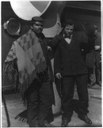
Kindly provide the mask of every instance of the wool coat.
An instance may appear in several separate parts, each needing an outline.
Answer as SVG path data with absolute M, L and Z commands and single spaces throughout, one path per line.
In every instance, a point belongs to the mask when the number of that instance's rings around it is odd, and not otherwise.
M 55 75 L 57 73 L 61 73 L 63 77 L 64 76 L 76 75 L 85 74 L 88 72 L 86 64 L 84 59 L 83 58 L 82 53 L 83 47 L 88 47 L 88 39 L 87 35 L 83 32 L 74 32 L 72 36 L 72 38 L 70 44 L 68 44 L 65 40 L 63 36 L 60 38 L 59 39 L 59 43 L 55 53 L 54 62 L 54 71 Z

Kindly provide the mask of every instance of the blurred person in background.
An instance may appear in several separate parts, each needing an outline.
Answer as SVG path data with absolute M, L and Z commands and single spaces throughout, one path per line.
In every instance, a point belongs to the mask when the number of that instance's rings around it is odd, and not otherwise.
M 100 84 L 101 78 L 101 70 L 100 72 L 101 68 L 101 54 L 100 56 L 101 50 L 101 35 L 99 31 L 98 32 L 98 27 L 95 25 L 89 25 L 88 34 L 89 32 L 89 38 L 90 36 L 89 40 L 89 44 L 88 51 L 89 51 L 86 57 L 86 60 L 88 68 L 88 87 L 94 87 L 92 86 L 97 85 L 101 86 L 101 82 Z

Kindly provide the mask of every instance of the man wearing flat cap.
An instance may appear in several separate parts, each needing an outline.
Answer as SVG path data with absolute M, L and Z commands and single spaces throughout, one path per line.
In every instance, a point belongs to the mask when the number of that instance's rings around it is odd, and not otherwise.
M 52 85 L 53 78 L 53 74 L 50 60 L 48 55 L 47 46 L 47 42 L 42 32 L 43 28 L 43 19 L 40 17 L 33 17 L 31 21 L 30 22 L 30 30 L 25 34 L 20 37 L 15 41 L 14 41 L 11 49 L 7 57 L 6 61 L 12 61 L 16 59 L 17 60 L 17 64 L 19 76 L 19 89 L 25 101 L 26 98 L 27 104 L 27 111 L 24 111 L 24 113 L 23 112 L 16 117 L 17 118 L 22 118 L 21 115 L 22 114 L 26 115 L 26 113 L 25 112 L 27 112 L 27 121 L 30 127 L 34 127 L 39 126 L 37 127 L 48 126 L 52 126 L 48 123 L 52 121 L 53 121 L 52 106 L 52 105 L 54 102 L 53 86 Z
M 32 82 L 29 88 L 28 88 L 26 93 L 27 97 L 27 117 L 29 125 L 29 126 L 33 127 L 35 126 L 42 127 L 49 126 L 51 125 L 47 122 L 50 122 L 49 119 L 52 113 L 52 104 L 54 99 L 53 95 L 53 91 L 52 84 L 53 76 L 52 71 L 51 64 L 50 60 L 48 56 L 47 45 L 45 38 L 42 32 L 43 28 L 43 22 L 44 22 L 42 18 L 37 16 L 35 17 L 33 17 L 30 23 L 31 25 L 31 30 L 33 35 L 33 41 L 32 43 L 36 44 L 40 44 L 40 47 L 39 45 L 33 49 L 31 50 L 34 50 L 34 60 L 32 60 L 35 65 L 35 68 L 36 76 Z M 36 53 L 35 55 L 35 51 L 37 51 L 37 49 L 41 49 Z M 52 119 L 53 121 L 53 116 Z

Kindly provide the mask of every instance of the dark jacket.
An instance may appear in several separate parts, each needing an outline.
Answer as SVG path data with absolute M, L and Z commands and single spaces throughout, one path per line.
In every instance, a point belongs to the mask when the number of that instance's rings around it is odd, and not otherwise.
M 88 46 L 88 39 L 85 33 L 83 32 L 74 32 L 72 38 L 71 42 L 72 43 L 68 44 L 63 37 L 59 41 L 59 43 L 55 53 L 54 62 L 54 71 L 55 75 L 57 73 L 61 73 L 63 77 L 64 76 L 73 75 L 83 74 L 87 73 L 87 67 L 82 55 L 81 51 L 81 47 L 83 43 L 85 45 L 83 45 L 84 47 Z
M 43 52 L 44 56 L 46 60 L 47 65 L 47 69 L 46 72 L 39 74 L 44 80 L 42 81 L 41 82 L 45 81 L 45 78 L 47 80 L 49 76 L 51 90 L 52 93 L 51 94 L 52 100 L 51 98 L 52 102 L 51 100 L 52 104 L 55 104 L 54 94 L 53 87 L 53 80 L 54 82 L 53 72 L 50 59 L 47 48 L 47 42 L 46 38 L 42 35 L 41 41 L 40 41 Z
M 54 78 L 53 80 L 53 73 L 50 59 L 47 48 L 47 41 L 44 35 L 42 34 L 39 38 L 40 43 L 43 51 L 44 56 L 46 60 L 47 67 L 47 71 L 49 76 L 50 82 L 53 82 Z M 44 75 L 44 77 L 45 77 L 45 76 Z

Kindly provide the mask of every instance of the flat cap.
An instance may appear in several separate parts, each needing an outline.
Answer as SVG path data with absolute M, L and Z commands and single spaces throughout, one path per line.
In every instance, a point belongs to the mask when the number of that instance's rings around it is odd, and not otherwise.
M 36 21 L 43 22 L 44 21 L 41 17 L 37 16 L 36 16 L 34 17 L 33 17 L 31 21 L 32 23 Z

